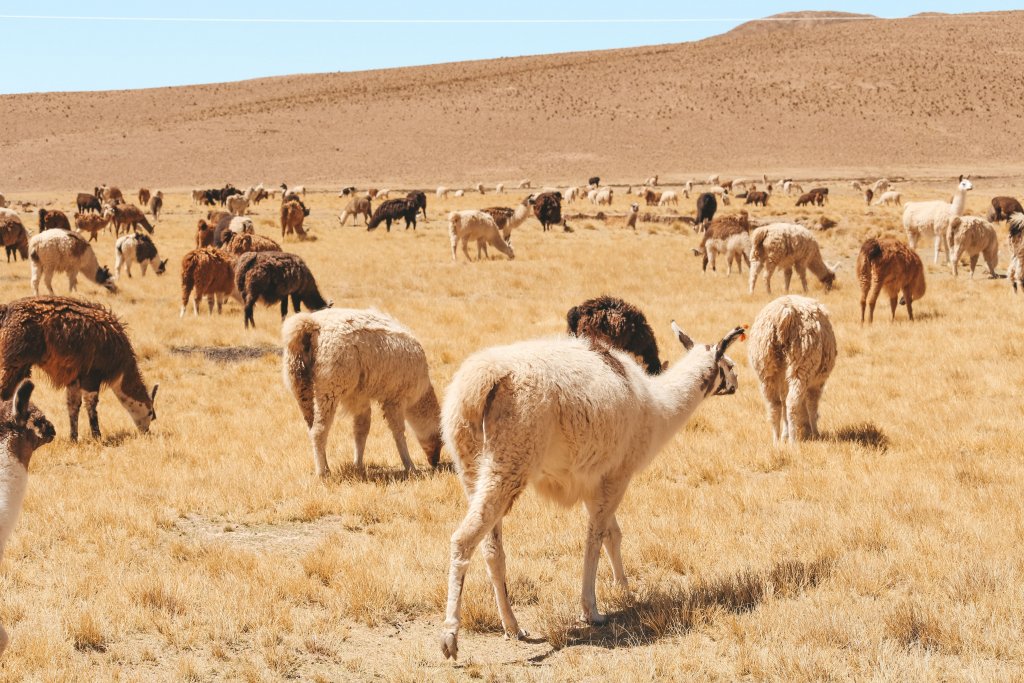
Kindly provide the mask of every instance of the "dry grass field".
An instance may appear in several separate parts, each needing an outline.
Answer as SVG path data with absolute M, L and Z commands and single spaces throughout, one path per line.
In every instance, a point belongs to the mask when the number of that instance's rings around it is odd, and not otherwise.
M 733 348 L 741 388 L 735 396 L 712 397 L 631 488 L 619 512 L 632 595 L 617 593 L 603 557 L 597 594 L 611 625 L 595 629 L 577 623 L 584 523 L 581 509 L 563 510 L 527 492 L 504 524 L 512 602 L 535 643 L 504 640 L 482 559 L 477 553 L 468 576 L 460 661 L 454 666 L 439 655 L 449 537 L 466 506 L 447 452 L 438 471 L 429 471 L 417 446 L 418 474 L 404 480 L 395 447 L 375 408 L 365 476 L 350 469 L 350 422 L 339 417 L 329 444 L 333 478 L 317 481 L 300 412 L 281 382 L 278 311 L 258 308 L 256 330 L 246 331 L 236 302 L 221 316 L 180 317 L 179 259 L 191 246 L 198 213 L 184 194 L 171 194 L 154 239 L 171 264 L 163 277 L 121 278 L 116 296 L 82 281 L 79 295 L 107 303 L 128 325 L 147 383 L 161 383 L 153 431 L 140 436 L 109 390 L 101 394 L 102 441 L 69 442 L 63 394 L 42 383 L 35 399 L 58 428 L 58 439 L 35 455 L 23 514 L 0 566 L 0 619 L 13 638 L 0 666 L 2 680 L 499 680 L 1007 680 L 1024 678 L 1024 586 L 1020 375 L 1022 302 L 1004 280 L 959 278 L 928 262 L 928 291 L 909 324 L 901 307 L 892 325 L 884 303 L 876 325 L 861 327 L 853 263 L 865 235 L 898 231 L 900 209 L 868 207 L 838 181 L 826 209 L 796 210 L 780 196 L 753 215 L 828 216 L 839 224 L 819 235 L 826 260 L 842 261 L 838 287 L 826 294 L 814 281 L 810 293 L 827 304 L 839 339 L 839 358 L 822 403 L 823 441 L 775 448 L 743 343 Z M 736 324 L 749 323 L 769 298 L 762 286 L 750 296 L 745 275 L 704 274 L 690 250 L 699 241 L 687 225 L 649 222 L 626 232 L 620 220 L 571 220 L 575 233 L 543 233 L 532 218 L 514 234 L 515 261 L 451 262 L 443 211 L 519 201 L 521 193 L 439 201 L 429 195 L 429 223 L 411 231 L 337 227 L 342 200 L 331 193 L 309 196 L 313 241 L 285 244 L 307 260 L 334 306 L 380 308 L 411 326 L 425 346 L 439 392 L 468 354 L 485 346 L 562 333 L 567 308 L 603 292 L 640 304 L 655 327 L 664 359 L 682 355 L 667 326 L 673 317 L 699 342 L 714 342 Z M 0 301 L 30 294 L 28 263 L 0 264 Z M 991 195 L 1024 191 L 1021 180 L 977 179 L 967 209 L 981 214 Z M 947 197 L 955 182 L 904 184 L 905 198 Z M 273 200 L 256 209 L 257 232 L 279 239 Z M 69 208 L 75 190 L 15 196 Z M 208 347 L 266 350 L 225 360 L 203 355 Z M 113 238 L 105 233 L 97 246 L 101 263 L 114 264 Z M 619 194 L 611 211 L 622 214 L 631 199 Z

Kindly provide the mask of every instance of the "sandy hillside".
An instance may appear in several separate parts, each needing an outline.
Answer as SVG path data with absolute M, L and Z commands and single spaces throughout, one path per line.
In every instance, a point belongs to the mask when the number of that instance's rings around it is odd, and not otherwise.
M 422 184 L 508 181 L 528 176 L 538 181 L 567 181 L 595 174 L 626 182 L 643 169 L 666 175 L 778 172 L 812 168 L 844 174 L 913 173 L 923 168 L 1009 173 L 1024 155 L 1024 117 L 1017 98 L 1024 87 L 1024 44 L 1008 37 L 1024 34 L 1024 12 L 953 16 L 932 15 L 896 20 L 837 20 L 827 13 L 814 23 L 754 23 L 699 42 L 597 52 L 484 61 L 378 71 L 295 76 L 213 85 L 132 91 L 20 95 L 0 97 L 0 139 L 5 155 L 0 189 L 8 191 L 92 186 L 99 182 L 183 187 L 214 182 L 289 181 L 330 186 L 347 181 Z

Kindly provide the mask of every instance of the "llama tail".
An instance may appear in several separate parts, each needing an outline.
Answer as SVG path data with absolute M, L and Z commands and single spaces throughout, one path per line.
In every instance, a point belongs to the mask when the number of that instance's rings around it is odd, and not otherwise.
M 446 392 L 441 412 L 442 437 L 465 484 L 466 478 L 475 479 L 476 462 L 482 457 L 485 442 L 498 423 L 502 409 L 512 397 L 508 369 L 469 359 L 458 372 Z
M 882 254 L 882 249 L 880 244 L 877 239 L 872 238 L 865 241 L 860 250 L 868 261 L 876 261 Z
M 763 243 L 767 235 L 766 231 L 760 230 L 762 231 L 755 231 L 752 236 L 751 251 L 751 260 L 762 261 L 764 260 L 764 248 Z
M 314 395 L 313 378 L 316 351 L 319 335 L 319 325 L 309 313 L 299 313 L 286 320 L 282 327 L 282 343 L 284 348 L 283 363 L 283 378 L 285 384 L 295 396 L 307 425 L 312 427 L 314 416 Z

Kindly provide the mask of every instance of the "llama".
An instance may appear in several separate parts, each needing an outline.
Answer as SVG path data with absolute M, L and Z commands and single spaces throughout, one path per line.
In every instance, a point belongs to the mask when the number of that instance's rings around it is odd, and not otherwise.
M 463 583 L 473 550 L 481 543 L 505 633 L 513 637 L 523 637 L 507 596 L 501 526 L 514 501 L 532 481 L 540 494 L 568 507 L 583 499 L 589 516 L 584 555 L 581 599 L 583 619 L 592 624 L 604 624 L 608 618 L 597 611 L 596 574 L 601 545 L 607 549 L 617 585 L 628 588 L 621 555 L 621 532 L 614 514 L 632 479 L 682 427 L 706 396 L 734 394 L 738 386 L 733 362 L 725 354 L 729 346 L 744 333 L 742 328 L 733 329 L 716 345 L 696 344 L 673 322 L 672 330 L 688 354 L 660 376 L 650 377 L 629 355 L 586 339 L 545 339 L 486 349 L 470 356 L 460 367 L 447 391 L 442 409 L 442 435 L 453 457 L 468 501 L 468 512 L 451 538 L 447 607 L 441 644 L 444 657 L 457 658 Z
M 441 199 L 447 199 L 450 192 L 451 192 L 450 188 L 443 186 L 438 186 L 435 191 L 436 198 Z
M 483 209 L 484 212 L 489 214 L 502 233 L 502 237 L 507 243 L 511 244 L 511 236 L 512 230 L 522 224 L 532 214 L 532 207 L 531 198 L 527 197 L 519 204 L 514 209 L 506 207 L 491 207 Z
M 775 443 L 819 438 L 818 409 L 823 387 L 834 367 L 837 354 L 836 339 L 827 310 L 819 302 L 806 297 L 791 295 L 775 299 L 760 311 L 749 331 L 748 348 L 750 364 L 758 377 Z
M 635 231 L 639 213 L 640 205 L 635 202 L 631 204 L 625 227 L 633 229 Z
M 1024 212 L 1024 208 L 1016 198 L 1007 196 L 998 196 L 992 198 L 989 209 L 986 216 L 987 220 L 992 223 L 1006 221 L 1015 213 Z
M 345 226 L 349 216 L 352 216 L 354 224 L 359 215 L 364 215 L 364 222 L 368 225 L 370 219 L 372 215 L 372 199 L 368 196 L 362 196 L 360 197 L 353 197 L 346 206 L 339 216 L 340 226 Z
M 584 302 L 569 309 L 566 318 L 569 334 L 575 337 L 586 337 L 633 355 L 645 368 L 649 375 L 659 375 L 663 369 L 654 332 L 642 311 L 637 307 L 621 299 L 604 295 Z
M 41 207 L 38 212 L 39 222 L 38 232 L 41 233 L 46 230 L 61 230 L 70 231 L 71 229 L 69 221 L 66 215 L 62 211 L 56 210 L 47 210 Z
M 809 268 L 829 292 L 834 283 L 838 264 L 828 265 L 822 259 L 819 246 L 812 233 L 806 228 L 797 224 L 776 223 L 756 228 L 751 236 L 749 293 L 753 294 L 760 271 L 765 270 L 766 291 L 771 294 L 770 280 L 775 269 L 782 269 L 784 274 L 785 292 L 789 291 L 792 274 L 795 269 L 801 281 L 803 292 L 807 294 L 807 283 L 806 272 Z
M 714 217 L 718 207 L 717 200 L 715 194 L 710 192 L 705 192 L 698 196 L 696 203 L 696 208 L 697 212 L 695 220 L 695 229 L 700 230 L 704 230 Z
M 4 208 L 0 208 L 0 242 L 4 246 L 8 263 L 13 257 L 16 262 L 19 253 L 23 260 L 28 258 L 28 233 L 20 218 L 13 210 L 8 214 Z
M 106 207 L 101 214 L 89 213 L 75 213 L 74 218 L 77 231 L 81 233 L 89 233 L 89 242 L 97 241 L 98 233 L 109 225 L 113 217 L 114 213 L 112 208 Z
M 308 211 L 301 202 L 294 200 L 290 200 L 282 203 L 280 211 L 281 238 L 283 242 L 286 234 L 296 234 L 301 241 L 307 239 L 307 234 L 303 227 L 304 219 L 308 215 Z
M 534 214 L 542 226 L 542 231 L 548 231 L 551 226 L 556 224 L 561 223 L 565 226 L 561 213 L 561 202 L 562 198 L 560 192 L 546 192 L 533 196 L 532 203 Z
M 449 213 L 449 222 L 449 234 L 453 261 L 456 260 L 457 247 L 460 241 L 467 260 L 472 260 L 468 250 L 468 244 L 471 239 L 477 243 L 477 261 L 483 256 L 489 258 L 487 251 L 487 244 L 491 244 L 502 253 L 506 254 L 510 260 L 515 258 L 514 248 L 503 239 L 498 227 L 490 214 L 482 211 L 466 210 Z
M 77 290 L 77 275 L 80 273 L 89 280 L 111 292 L 117 291 L 107 267 L 100 267 L 94 251 L 86 240 L 77 233 L 60 230 L 48 230 L 31 238 L 28 243 L 29 256 L 31 263 L 31 283 L 34 294 L 38 295 L 40 278 L 44 281 L 49 293 L 53 295 L 52 279 L 55 272 L 65 272 L 68 276 L 70 292 Z
M 946 241 L 952 251 L 950 260 L 954 277 L 958 277 L 959 263 L 962 254 L 969 257 L 971 279 L 973 279 L 979 256 L 983 254 L 990 273 L 990 278 L 994 279 L 998 277 L 995 270 L 998 260 L 999 243 L 996 231 L 992 224 L 980 217 L 974 216 L 954 216 L 948 222 Z
M 676 191 L 667 190 L 663 192 L 657 206 L 667 206 L 669 205 L 678 206 L 679 202 L 679 197 Z
M 205 296 L 208 300 L 209 312 L 212 316 L 215 299 L 219 315 L 222 311 L 222 306 L 225 299 L 231 296 L 241 301 L 241 297 L 234 285 L 233 258 L 219 249 L 208 246 L 189 251 L 183 258 L 181 269 L 182 304 L 179 317 L 184 317 L 189 299 L 194 289 L 193 312 L 197 317 L 200 300 Z
M 388 233 L 394 220 L 404 219 L 407 230 L 410 226 L 416 229 L 417 218 L 420 208 L 415 199 L 407 197 L 387 200 L 378 205 L 367 225 L 367 231 L 373 231 L 384 221 Z
M 709 262 L 713 271 L 717 272 L 716 265 L 717 255 L 721 253 L 726 255 L 727 260 L 728 274 L 731 275 L 734 261 L 742 274 L 743 261 L 750 265 L 749 254 L 751 245 L 749 216 L 745 210 L 737 214 L 720 216 L 712 221 L 703 234 L 700 247 L 693 249 L 694 256 L 703 256 L 702 269 L 705 273 Z
M 364 450 L 371 423 L 371 402 L 379 403 L 407 474 L 415 469 L 405 439 L 406 421 L 412 427 L 431 467 L 438 466 L 441 448 L 439 403 L 430 378 L 425 351 L 412 332 L 391 317 L 376 310 L 326 309 L 311 313 L 300 313 L 287 320 L 282 327 L 284 385 L 295 395 L 309 431 L 316 473 L 320 478 L 329 476 L 326 447 L 336 410 L 340 407 L 354 418 L 354 466 L 362 471 Z
M 331 307 L 332 303 L 323 299 L 312 274 L 305 262 L 297 255 L 284 252 L 250 252 L 239 257 L 235 267 L 235 285 L 241 294 L 244 310 L 244 322 L 246 330 L 251 325 L 255 327 L 253 312 L 256 302 L 261 300 L 268 305 L 280 302 L 282 322 L 287 314 L 287 304 L 290 296 L 294 312 L 298 313 L 303 302 L 312 311 Z
M 138 192 L 138 198 L 140 206 L 146 206 L 149 202 L 151 198 L 151 193 L 149 189 L 145 188 L 140 188 Z
M 78 193 L 76 200 L 77 212 L 82 213 L 92 212 L 98 214 L 102 212 L 102 206 L 99 198 L 92 194 L 86 193 Z
M 19 517 L 27 487 L 29 461 L 34 452 L 55 439 L 55 428 L 40 410 L 29 402 L 34 389 L 32 381 L 26 379 L 20 383 L 14 393 L 13 398 L 0 404 L 0 561 L 3 556 L 5 546 Z M 0 624 L 0 657 L 9 642 L 8 634 Z
M 135 232 L 121 237 L 115 242 L 116 262 L 116 273 L 120 278 L 122 267 L 126 267 L 128 277 L 132 278 L 131 267 L 133 262 L 138 263 L 144 277 L 148 266 L 152 265 L 156 275 L 162 275 L 166 270 L 167 259 L 159 260 L 156 246 L 148 236 Z
M 281 246 L 273 240 L 260 235 L 245 233 L 236 233 L 232 231 L 227 231 L 221 249 L 225 253 L 237 256 L 244 253 L 266 251 L 282 251 Z
M 477 183 L 475 187 L 478 193 L 482 195 L 485 194 L 485 189 L 483 183 Z
M 427 196 L 425 192 L 418 190 L 411 190 L 406 195 L 406 199 L 412 201 L 415 206 L 419 208 L 422 213 L 423 219 L 426 223 L 428 221 L 427 214 Z M 414 221 L 413 228 L 416 228 Z
M 905 206 L 902 221 L 911 248 L 916 249 L 922 232 L 931 232 L 934 236 L 934 263 L 938 265 L 940 250 L 946 253 L 947 263 L 950 255 L 947 240 L 947 232 L 949 221 L 952 217 L 964 215 L 967 192 L 973 189 L 973 185 L 968 178 L 961 175 L 958 186 L 951 203 L 943 201 L 908 202 Z
M 868 322 L 872 324 L 876 302 L 883 288 L 889 296 L 893 322 L 898 301 L 906 304 L 909 319 L 913 322 L 913 302 L 924 296 L 926 289 L 923 263 L 915 251 L 902 241 L 890 238 L 870 238 L 863 243 L 857 259 L 856 270 L 861 292 L 860 303 L 862 325 L 868 308 Z
M 873 205 L 887 205 L 902 206 L 902 195 L 900 192 L 893 190 L 889 190 L 878 196 L 873 203 Z
M 1010 267 L 1008 271 L 1008 275 L 1015 293 L 1018 291 L 1018 285 L 1024 290 L 1024 212 L 1014 212 L 1009 219 L 1009 229 L 1008 240 L 1011 256 Z
M 150 200 L 149 205 L 149 209 L 154 221 L 159 220 L 159 216 L 163 208 L 163 192 L 158 190 Z
M 133 230 L 137 231 L 140 226 L 150 234 L 154 233 L 155 227 L 149 223 L 143 212 L 139 208 L 134 205 L 128 204 L 112 204 L 113 215 L 112 220 L 114 228 L 115 236 L 119 235 L 123 228 L 126 232 Z
M 20 382 L 29 376 L 33 366 L 38 366 L 56 388 L 66 388 L 71 440 L 77 440 L 80 409 L 84 400 L 93 438 L 101 437 L 97 409 L 99 389 L 103 386 L 109 386 L 141 432 L 146 433 L 156 416 L 153 405 L 158 386 L 154 385 L 152 391 L 147 390 L 138 366 L 134 350 L 121 322 L 115 315 L 99 304 L 61 296 L 20 298 L 0 307 L 0 400 L 9 400 Z

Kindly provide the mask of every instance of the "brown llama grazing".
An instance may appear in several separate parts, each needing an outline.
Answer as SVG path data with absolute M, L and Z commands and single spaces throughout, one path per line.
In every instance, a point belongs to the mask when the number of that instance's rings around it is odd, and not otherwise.
M 819 206 L 823 206 L 828 199 L 829 191 L 827 187 L 817 187 L 812 189 L 807 193 L 813 197 L 813 203 Z
M 1016 198 L 1007 196 L 998 196 L 992 198 L 990 207 L 986 217 L 989 222 L 997 222 L 1008 221 L 1012 214 L 1017 213 L 1024 212 L 1024 208 Z
M 9 400 L 20 382 L 29 376 L 33 366 L 39 367 L 56 388 L 66 388 L 71 440 L 77 440 L 80 408 L 84 399 L 92 435 L 99 439 L 100 431 L 97 410 L 99 389 L 104 385 L 109 386 L 141 432 L 146 433 L 156 416 L 153 407 L 157 386 L 148 391 L 138 367 L 135 353 L 122 323 L 114 314 L 99 304 L 61 296 L 44 296 L 18 299 L 0 307 L 0 400 Z
M 767 206 L 769 195 L 766 191 L 747 191 L 747 195 L 745 200 L 745 204 L 750 205 L 754 205 Z
M 149 209 L 155 223 L 158 219 L 163 207 L 163 192 L 158 190 L 149 201 Z
M 300 240 L 306 240 L 307 234 L 303 227 L 304 219 L 308 212 L 303 206 L 301 202 L 295 200 L 292 200 L 282 203 L 280 214 L 281 236 L 283 241 L 286 234 L 296 234 Z
M 194 289 L 193 311 L 197 316 L 199 302 L 203 297 L 207 297 L 210 315 L 212 316 L 215 298 L 218 313 L 222 313 L 222 304 L 229 295 L 240 300 L 240 296 L 234 286 L 233 273 L 234 258 L 216 248 L 207 246 L 189 252 L 183 257 L 181 274 L 182 288 L 182 305 L 179 317 L 183 317 L 190 297 Z
M 406 230 L 410 227 L 416 229 L 418 215 L 421 207 L 415 198 L 406 197 L 386 200 L 377 207 L 367 225 L 368 232 L 374 230 L 383 222 L 390 233 L 391 223 L 404 218 Z
M 245 253 L 271 251 L 282 251 L 280 245 L 271 239 L 255 234 L 243 233 L 239 234 L 232 231 L 227 231 L 224 236 L 224 240 L 221 247 L 223 251 L 233 256 L 238 256 Z
M 138 200 L 140 206 L 146 206 L 149 202 L 151 198 L 151 193 L 149 189 L 145 188 L 140 188 L 138 192 Z
M 28 259 L 28 233 L 17 214 L 7 214 L 0 211 L 0 243 L 4 245 L 8 263 L 13 257 L 16 262 L 19 253 L 23 260 Z
M 868 309 L 868 321 L 872 324 L 875 305 L 883 288 L 889 296 L 893 321 L 898 301 L 906 304 L 909 320 L 913 320 L 912 302 L 919 299 L 927 292 L 923 263 L 915 251 L 902 241 L 890 238 L 870 238 L 863 243 L 857 259 L 856 269 L 861 291 L 861 321 L 863 325 L 866 305 Z
M 108 207 L 102 214 L 86 213 L 78 213 L 74 214 L 74 218 L 77 230 L 82 233 L 90 233 L 89 242 L 97 241 L 98 233 L 109 225 L 113 217 L 113 210 Z
M 145 229 L 148 233 L 153 234 L 154 230 L 154 226 L 149 223 L 142 210 L 133 204 L 113 204 L 113 221 L 115 236 L 121 235 L 122 228 L 126 233 L 133 230 L 137 231 L 140 226 Z
M 122 191 L 116 187 L 107 187 L 102 189 L 102 194 L 101 199 L 111 204 L 124 203 L 124 197 Z
M 641 195 L 647 206 L 654 206 L 658 205 L 662 197 L 662 193 L 656 191 L 649 187 L 647 187 L 642 190 Z
M 295 312 L 299 312 L 303 303 L 312 311 L 320 310 L 331 306 L 331 302 L 324 300 L 319 291 L 314 277 L 305 262 L 297 255 L 284 252 L 254 252 L 239 256 L 235 270 L 235 284 L 242 297 L 245 310 L 244 316 L 245 327 L 255 326 L 253 311 L 255 304 L 261 300 L 268 305 L 280 302 L 282 321 L 286 316 L 289 296 Z
M 102 206 L 98 197 L 92 194 L 84 193 L 78 193 L 76 200 L 77 209 L 79 213 L 93 212 L 98 214 L 102 212 Z
M 584 302 L 568 310 L 566 318 L 569 334 L 578 337 L 586 337 L 600 344 L 604 344 L 622 350 L 635 356 L 640 360 L 650 375 L 659 375 L 664 367 L 660 359 L 656 338 L 643 312 L 638 308 L 620 299 L 604 295 Z
M 43 413 L 29 402 L 35 386 L 30 380 L 24 380 L 17 387 L 11 400 L 0 403 L 0 560 L 20 513 L 27 487 L 28 471 L 30 460 L 35 450 L 52 441 L 56 430 Z M 9 641 L 6 630 L 0 624 L 0 656 L 4 651 Z
M 70 223 L 66 215 L 62 211 L 56 210 L 47 210 L 41 207 L 38 212 L 39 220 L 39 227 L 38 232 L 42 232 L 49 229 L 58 229 L 71 231 Z

